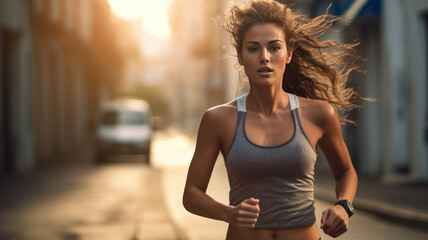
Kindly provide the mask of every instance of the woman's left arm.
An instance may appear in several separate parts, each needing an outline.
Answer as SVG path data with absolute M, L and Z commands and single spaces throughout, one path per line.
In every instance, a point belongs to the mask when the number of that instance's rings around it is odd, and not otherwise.
M 337 200 L 347 200 L 353 202 L 357 190 L 358 178 L 354 168 L 347 148 L 343 139 L 339 120 L 335 110 L 329 103 L 328 106 L 325 110 L 324 114 L 323 134 L 318 143 L 324 154 L 328 162 L 336 182 L 336 192 Z M 335 205 L 324 211 L 321 220 L 321 227 L 325 233 L 336 238 L 348 230 L 349 218 L 345 208 L 339 205 Z

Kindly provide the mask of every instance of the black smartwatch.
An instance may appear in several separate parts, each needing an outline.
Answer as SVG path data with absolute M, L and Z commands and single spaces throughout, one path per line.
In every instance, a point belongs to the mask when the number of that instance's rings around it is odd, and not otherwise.
M 339 205 L 343 207 L 346 211 L 349 217 L 351 217 L 355 212 L 355 211 L 353 207 L 353 206 L 350 201 L 346 200 L 341 200 L 337 202 L 336 201 L 335 205 Z

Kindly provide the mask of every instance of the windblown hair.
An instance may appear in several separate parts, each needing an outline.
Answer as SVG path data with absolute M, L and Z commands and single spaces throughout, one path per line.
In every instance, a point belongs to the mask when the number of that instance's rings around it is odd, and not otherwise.
M 313 18 L 293 10 L 285 4 L 270 0 L 257 0 L 243 6 L 234 5 L 230 10 L 228 21 L 225 25 L 225 29 L 232 34 L 232 42 L 239 54 L 242 50 L 244 36 L 251 27 L 257 24 L 274 23 L 284 30 L 287 48 L 293 50 L 292 60 L 286 67 L 283 79 L 283 90 L 303 97 L 328 101 L 335 107 L 342 122 L 355 123 L 347 118 L 346 113 L 357 107 L 357 100 L 362 99 L 358 92 L 348 84 L 350 73 L 355 70 L 361 72 L 361 59 L 354 48 L 360 43 L 345 44 L 332 40 L 323 40 L 319 38 L 330 29 L 335 21 L 344 22 L 338 17 L 326 14 Z

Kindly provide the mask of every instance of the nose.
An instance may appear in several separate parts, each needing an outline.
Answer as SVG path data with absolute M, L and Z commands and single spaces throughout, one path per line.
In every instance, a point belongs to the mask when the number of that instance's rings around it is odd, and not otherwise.
M 270 58 L 269 53 L 267 50 L 268 49 L 263 49 L 261 52 L 260 61 L 261 63 L 265 63 L 270 62 Z

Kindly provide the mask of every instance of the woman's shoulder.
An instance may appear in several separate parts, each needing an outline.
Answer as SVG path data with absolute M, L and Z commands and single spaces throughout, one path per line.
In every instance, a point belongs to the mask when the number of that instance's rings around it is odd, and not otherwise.
M 328 101 L 324 100 L 313 99 L 302 97 L 299 96 L 298 99 L 300 108 L 304 108 L 310 110 L 312 110 L 316 112 L 324 114 L 328 114 L 332 112 L 330 111 L 334 111 L 334 107 Z
M 215 123 L 223 122 L 228 119 L 236 117 L 237 113 L 237 106 L 236 99 L 226 103 L 212 107 L 205 111 L 203 118 L 203 120 L 204 120 Z
M 335 109 L 332 104 L 327 101 L 323 100 L 313 99 L 301 97 L 298 97 L 299 101 L 300 112 L 302 116 L 319 126 L 324 126 L 332 121 L 335 121 L 338 117 Z

